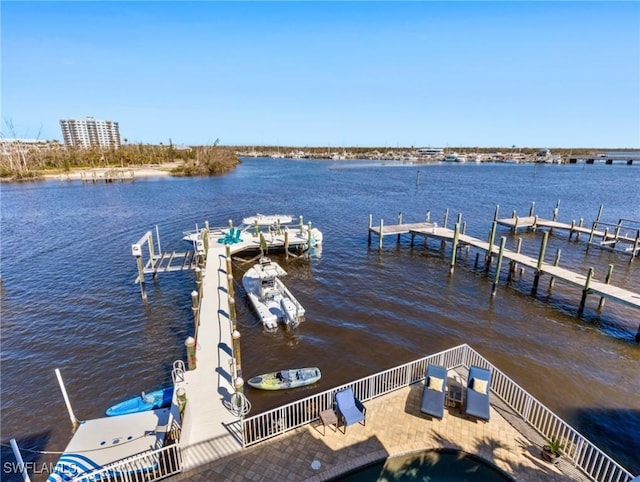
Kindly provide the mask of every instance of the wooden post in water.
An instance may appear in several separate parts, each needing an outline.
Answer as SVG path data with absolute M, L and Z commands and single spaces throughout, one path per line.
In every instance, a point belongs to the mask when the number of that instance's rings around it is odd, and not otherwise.
M 540 275 L 541 277 L 541 269 L 544 261 L 544 257 L 548 240 L 549 232 L 544 232 L 543 238 L 540 249 L 539 256 L 537 263 L 536 273 L 534 279 L 532 293 L 535 295 L 537 291 Z
M 583 289 L 582 297 L 578 311 L 578 317 L 581 317 L 583 313 L 587 297 L 589 290 L 589 286 L 594 272 L 594 268 L 590 267 L 587 275 L 585 285 Z
M 499 205 L 496 205 L 496 207 L 494 211 L 494 216 L 493 220 L 496 221 L 498 220 L 499 212 Z
M 499 281 L 500 273 L 503 257 L 505 246 L 506 241 L 506 237 L 502 236 L 501 239 L 498 257 L 497 264 L 494 276 L 494 279 L 492 287 L 491 295 L 493 298 L 496 294 Z
M 575 220 L 572 220 L 572 221 L 569 232 L 569 237 L 568 239 L 570 242 L 575 228 Z
M 368 245 L 370 248 L 371 244 L 371 240 L 372 218 L 372 214 L 369 214 L 368 234 Z
M 600 205 L 596 218 L 595 222 L 596 224 L 599 223 L 603 209 L 603 205 Z
M 443 228 L 447 229 L 448 218 L 449 214 L 449 210 L 448 207 L 445 211 L 443 226 Z
M 558 221 L 557 220 L 559 209 L 560 204 L 560 200 L 558 200 L 555 208 L 554 208 L 552 220 L 554 222 Z M 553 227 L 551 227 L 549 231 L 551 235 L 552 233 L 553 235 Z
M 198 314 L 199 296 L 198 291 L 194 290 L 191 292 L 192 310 L 194 325 L 195 332 L 197 333 L 198 327 Z
M 398 225 L 401 225 L 402 223 L 402 212 L 399 212 L 398 217 Z M 401 234 L 399 233 L 398 232 L 397 239 L 397 243 L 399 246 L 401 238 Z
M 202 270 L 200 267 L 196 267 L 194 271 L 195 271 L 196 282 L 197 290 L 200 297 L 202 294 Z
M 258 221 L 259 220 L 255 219 L 254 224 L 254 237 L 258 237 L 259 235 L 259 228 Z
M 288 230 L 284 230 L 284 240 L 285 256 L 287 260 L 289 256 L 289 234 Z M 369 244 L 370 246 L 371 238 L 371 232 L 369 229 Z
M 597 221 L 593 221 L 595 222 L 593 223 L 590 235 L 586 249 L 586 252 L 588 252 L 593 240 L 597 224 Z
M 379 234 L 379 250 L 382 250 L 383 244 L 383 225 L 384 223 L 382 218 L 380 219 Z
M 429 223 L 430 221 L 430 211 L 429 209 L 426 213 L 426 222 Z
M 454 271 L 456 259 L 457 248 L 459 236 L 459 223 L 456 223 L 454 227 L 454 233 L 451 252 L 451 256 L 450 269 L 449 274 L 452 275 Z
M 193 337 L 189 336 L 185 341 L 186 351 L 187 349 L 187 355 L 188 369 L 193 371 L 196 367 L 196 341 Z
M 517 269 L 517 263 L 515 260 L 511 260 L 510 263 L 509 271 L 508 276 L 508 281 L 510 281 L 515 273 Z M 518 238 L 517 241 L 516 250 L 516 254 L 519 254 L 521 250 L 522 240 L 522 238 Z
M 489 244 L 487 253 L 485 259 L 485 271 L 488 271 L 493 257 L 492 251 L 494 244 L 495 234 L 497 226 L 497 222 L 493 221 L 491 230 L 489 235 L 488 244 Z
M 581 228 L 583 227 L 584 219 L 585 218 L 580 218 L 579 222 L 578 227 Z M 576 242 L 579 241 L 580 236 L 580 232 L 577 232 L 576 237 Z
M 535 201 L 532 201 L 529 212 L 529 217 L 533 217 L 534 216 L 535 206 Z
M 302 234 L 304 224 L 303 223 L 303 217 L 301 214 L 299 217 L 299 233 Z
M 241 362 L 240 339 L 241 336 L 239 331 L 234 328 L 232 334 L 232 344 L 233 358 L 235 359 L 236 373 L 231 375 L 235 378 L 242 377 Z
M 556 254 L 553 266 L 556 267 L 558 266 L 561 254 L 561 249 L 558 249 L 556 253 Z M 549 289 L 550 291 L 553 287 L 555 282 L 555 277 L 551 275 L 549 285 Z
M 605 278 L 605 284 L 609 284 L 612 274 L 614 268 L 614 264 L 609 264 L 607 274 Z M 597 310 L 600 311 L 603 307 L 605 303 L 605 298 L 601 296 L 599 302 Z

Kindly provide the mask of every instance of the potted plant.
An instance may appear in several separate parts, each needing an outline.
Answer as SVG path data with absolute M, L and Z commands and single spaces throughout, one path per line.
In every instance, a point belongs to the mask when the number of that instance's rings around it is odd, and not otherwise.
M 563 450 L 564 446 L 558 438 L 554 437 L 548 439 L 547 444 L 544 445 L 542 451 L 542 457 L 546 460 L 555 464 L 558 462 Z

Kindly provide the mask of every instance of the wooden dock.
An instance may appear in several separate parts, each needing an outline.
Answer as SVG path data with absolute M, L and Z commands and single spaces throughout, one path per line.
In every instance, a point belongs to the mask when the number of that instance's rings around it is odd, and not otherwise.
M 604 304 L 604 299 L 609 299 L 634 308 L 640 308 L 640 294 L 609 284 L 612 265 L 605 281 L 599 281 L 595 276 L 591 267 L 587 274 L 581 274 L 558 266 L 558 259 L 552 264 L 544 262 L 544 256 L 549 233 L 545 231 L 539 258 L 537 259 L 521 254 L 518 249 L 514 251 L 505 248 L 506 237 L 502 237 L 499 245 L 494 244 L 496 229 L 498 222 L 494 221 L 489 241 L 485 241 L 465 234 L 460 228 L 461 224 L 459 217 L 454 229 L 446 228 L 446 214 L 443 227 L 431 222 L 402 224 L 384 226 L 382 220 L 379 226 L 373 226 L 371 215 L 369 222 L 369 245 L 371 245 L 371 234 L 379 236 L 379 245 L 381 249 L 384 236 L 398 236 L 398 243 L 402 234 L 410 234 L 412 246 L 416 235 L 441 240 L 444 246 L 448 242 L 452 243 L 450 271 L 454 270 L 457 251 L 463 247 L 474 247 L 485 252 L 486 268 L 487 272 L 493 259 L 497 258 L 492 295 L 494 295 L 498 284 L 502 262 L 504 258 L 510 261 L 510 274 L 515 271 L 518 265 L 531 268 L 535 271 L 534 290 L 535 294 L 541 275 L 549 275 L 552 281 L 557 280 L 582 288 L 582 298 L 578 312 L 579 317 L 583 313 L 587 295 L 592 294 L 599 295 L 601 299 L 599 307 Z
M 575 235 L 575 239 L 579 240 L 581 235 L 588 236 L 588 246 L 594 246 L 630 255 L 630 263 L 636 257 L 640 256 L 640 221 L 627 219 L 619 219 L 617 223 L 609 223 L 601 221 L 602 205 L 597 216 L 590 227 L 585 227 L 583 217 L 577 224 L 575 220 L 570 224 L 557 221 L 559 202 L 554 211 L 553 220 L 545 219 L 533 214 L 533 204 L 528 216 L 518 217 L 514 211 L 510 218 L 497 219 L 497 209 L 495 221 L 500 225 L 505 226 L 515 232 L 519 229 L 526 229 L 536 231 L 546 227 L 551 234 L 555 230 L 568 231 L 570 240 Z
M 182 399 L 180 445 L 182 456 L 182 469 L 185 471 L 241 451 L 243 447 L 240 421 L 250 408 L 250 404 L 243 394 L 244 381 L 242 375 L 240 337 L 236 318 L 232 255 L 245 251 L 257 251 L 261 254 L 273 249 L 284 250 L 287 256 L 301 256 L 310 248 L 312 224 L 304 225 L 301 218 L 297 228 L 279 229 L 237 228 L 230 224 L 227 228 L 210 228 L 207 222 L 203 228 L 187 234 L 192 241 L 193 251 L 162 253 L 158 233 L 146 232 L 132 247 L 132 253 L 136 260 L 138 271 L 136 282 L 140 283 L 143 300 L 147 298 L 144 287 L 146 274 L 152 274 L 154 278 L 160 273 L 183 270 L 194 270 L 196 287 L 191 294 L 193 317 L 193 336 L 186 338 L 187 368 L 181 360 L 175 362 L 173 371 L 174 391 Z

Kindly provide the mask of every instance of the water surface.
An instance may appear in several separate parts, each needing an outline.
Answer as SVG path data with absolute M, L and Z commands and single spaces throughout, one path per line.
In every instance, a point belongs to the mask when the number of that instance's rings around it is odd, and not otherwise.
M 195 285 L 192 272 L 163 274 L 157 283 L 147 283 L 149 303 L 141 302 L 131 247 L 147 230 L 159 228 L 162 250 L 187 250 L 181 233 L 205 222 L 217 227 L 258 212 L 302 215 L 325 233 L 321 256 L 302 261 L 273 256 L 290 273 L 284 281 L 306 309 L 308 319 L 292 334 L 263 332 L 239 283 L 246 266 L 234 264 L 245 379 L 261 373 L 297 366 L 319 366 L 324 376 L 317 385 L 278 393 L 246 389 L 255 413 L 466 342 L 636 474 L 640 471 L 640 348 L 634 339 L 640 320 L 639 311 L 611 301 L 598 313 L 596 297 L 590 295 L 583 319 L 576 318 L 581 290 L 558 282 L 550 292 L 544 276 L 537 297 L 530 296 L 533 278 L 530 271 L 506 284 L 505 269 L 496 298 L 491 298 L 491 279 L 474 267 L 475 252 L 460 256 L 453 276 L 449 276 L 449 250 L 441 251 L 439 243 L 418 241 L 412 248 L 407 236 L 398 247 L 394 236 L 386 238 L 382 252 L 367 243 L 368 219 L 393 225 L 402 211 L 404 222 L 424 221 L 427 211 L 440 225 L 448 208 L 450 227 L 461 212 L 469 234 L 486 239 L 497 204 L 502 216 L 527 215 L 533 200 L 538 214 L 549 219 L 560 199 L 559 220 L 569 222 L 583 218 L 588 226 L 604 204 L 602 219 L 614 223 L 620 218 L 640 219 L 640 167 L 619 165 L 410 165 L 248 158 L 231 174 L 215 178 L 137 180 L 133 183 L 92 184 L 53 182 L 1 185 L 1 267 L 2 283 L 1 376 L 2 442 L 14 436 L 24 449 L 61 452 L 71 437 L 71 426 L 53 369 L 60 368 L 76 415 L 81 419 L 99 418 L 113 402 L 169 384 L 172 361 L 185 358 L 184 339 L 192 333 L 190 294 Z M 611 283 L 640 293 L 640 259 L 630 264 L 629 257 L 568 241 L 567 233 L 557 233 L 548 241 L 547 262 L 561 249 L 561 266 L 585 273 L 591 265 L 602 280 L 610 263 L 615 266 Z M 523 252 L 538 256 L 541 233 L 520 233 L 516 238 L 503 228 L 497 233 L 512 247 L 521 236 Z M 56 461 L 56 454 L 42 455 L 24 450 L 26 461 Z

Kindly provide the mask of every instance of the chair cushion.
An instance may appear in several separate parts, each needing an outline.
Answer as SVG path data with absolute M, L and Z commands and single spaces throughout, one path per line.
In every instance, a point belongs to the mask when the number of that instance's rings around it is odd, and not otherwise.
M 487 385 L 488 385 L 486 380 L 482 380 L 475 378 L 472 379 L 471 387 L 473 390 L 479 393 L 486 394 L 487 392 Z
M 443 387 L 444 381 L 442 378 L 435 377 L 433 376 L 429 376 L 428 378 L 427 385 L 429 389 L 441 392 L 443 391 Z

